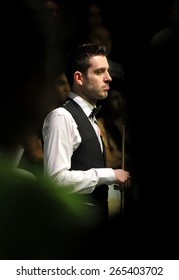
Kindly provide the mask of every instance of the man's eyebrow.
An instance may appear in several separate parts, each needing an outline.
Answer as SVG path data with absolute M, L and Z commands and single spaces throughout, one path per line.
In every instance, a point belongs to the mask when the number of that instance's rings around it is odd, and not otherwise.
M 105 72 L 107 70 L 108 72 L 109 69 L 105 67 L 102 67 L 95 69 L 94 72 L 99 72 L 100 71 Z

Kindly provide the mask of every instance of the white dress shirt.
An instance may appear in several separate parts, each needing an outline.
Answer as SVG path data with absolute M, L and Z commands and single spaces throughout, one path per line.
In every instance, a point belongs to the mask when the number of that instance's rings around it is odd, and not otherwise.
M 107 184 L 107 185 L 115 183 L 115 177 L 114 170 L 110 168 L 93 168 L 85 171 L 81 170 L 70 170 L 71 166 L 71 158 L 74 152 L 79 146 L 82 140 L 76 123 L 71 114 L 63 107 L 59 107 L 50 112 L 46 117 L 44 121 L 43 127 L 44 151 L 44 167 L 45 173 L 58 183 L 59 186 L 64 187 L 68 187 L 70 192 L 74 192 L 84 194 L 88 194 L 92 192 L 96 186 L 103 184 Z M 71 92 L 69 96 L 71 98 L 80 105 L 86 115 L 89 116 L 93 108 L 93 106 L 77 95 Z M 92 119 L 90 120 L 97 134 L 100 140 L 99 129 Z

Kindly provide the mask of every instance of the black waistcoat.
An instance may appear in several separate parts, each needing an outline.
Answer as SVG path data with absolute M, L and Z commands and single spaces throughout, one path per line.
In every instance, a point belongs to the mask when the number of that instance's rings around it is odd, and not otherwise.
M 78 126 L 78 128 L 82 141 L 78 148 L 73 154 L 71 161 L 71 170 L 87 170 L 91 168 L 105 168 L 105 158 L 104 153 L 102 153 L 99 141 L 92 125 L 88 118 L 80 106 L 74 101 L 71 99 L 64 104 L 64 108 L 70 112 Z M 82 195 L 84 196 L 92 198 L 92 202 L 94 202 L 100 206 L 106 206 L 108 198 L 108 185 L 102 185 L 97 187 L 96 187 L 94 191 L 89 195 Z

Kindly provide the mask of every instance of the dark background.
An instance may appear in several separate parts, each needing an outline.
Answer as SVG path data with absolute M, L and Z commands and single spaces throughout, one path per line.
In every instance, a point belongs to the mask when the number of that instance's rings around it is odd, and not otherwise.
M 178 254 L 175 253 L 175 249 L 178 248 L 178 204 L 178 143 L 177 139 L 178 121 L 178 94 L 179 90 L 178 65 L 178 45 L 170 48 L 164 47 L 158 50 L 150 48 L 150 41 L 153 35 L 170 24 L 170 11 L 171 1 L 117 1 L 112 0 L 108 1 L 97 1 L 102 9 L 106 26 L 108 26 L 112 34 L 113 44 L 113 58 L 123 64 L 129 85 L 128 100 L 129 107 L 132 148 L 134 163 L 134 174 L 135 178 L 139 184 L 139 199 L 136 207 L 131 215 L 121 219 L 114 221 L 114 229 L 112 225 L 111 235 L 115 237 L 117 225 L 119 229 L 117 233 L 119 237 L 119 243 L 116 247 L 123 257 L 122 258 L 170 259 L 178 258 Z M 72 16 L 85 10 L 83 1 L 78 3 L 78 7 L 74 4 Z M 85 18 L 81 15 L 78 19 L 77 23 L 81 28 L 77 29 L 85 31 Z

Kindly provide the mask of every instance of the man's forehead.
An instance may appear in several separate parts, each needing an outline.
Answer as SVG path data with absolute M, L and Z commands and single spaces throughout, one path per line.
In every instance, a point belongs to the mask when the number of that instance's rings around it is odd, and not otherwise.
M 98 67 L 101 66 L 99 67 L 104 67 L 102 66 L 103 64 L 105 68 L 107 64 L 108 66 L 108 61 L 106 57 L 107 56 L 101 55 L 95 55 L 97 56 L 92 56 L 89 60 L 91 66 L 96 67 L 94 66 Z

